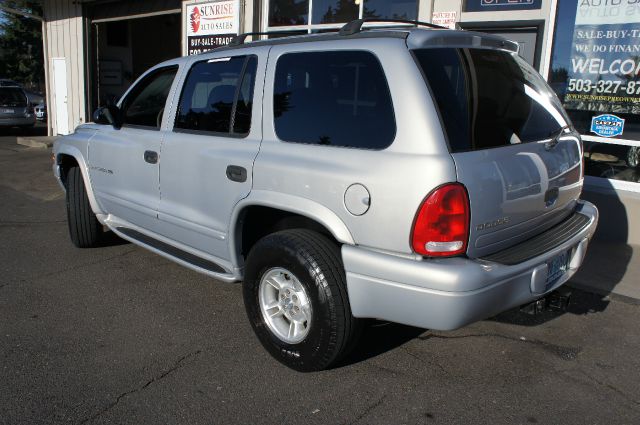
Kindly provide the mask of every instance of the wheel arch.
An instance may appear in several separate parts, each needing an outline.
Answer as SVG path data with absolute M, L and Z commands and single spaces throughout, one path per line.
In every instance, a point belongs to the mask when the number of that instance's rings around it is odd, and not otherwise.
M 291 228 L 305 228 L 324 233 L 340 244 L 355 245 L 353 237 L 344 222 L 331 210 L 311 200 L 280 193 L 256 191 L 252 191 L 250 195 L 238 203 L 234 209 L 230 222 L 229 246 L 234 266 L 240 269 L 244 267 L 244 261 L 249 250 L 259 238 L 275 231 Z M 260 218 L 259 226 L 255 225 Z
M 58 145 L 55 154 L 55 163 L 58 168 L 60 181 L 66 190 L 66 180 L 69 169 L 75 166 L 79 167 L 84 181 L 90 205 L 95 214 L 101 214 L 102 210 L 99 205 L 93 191 L 87 165 L 80 150 L 73 146 L 63 145 Z

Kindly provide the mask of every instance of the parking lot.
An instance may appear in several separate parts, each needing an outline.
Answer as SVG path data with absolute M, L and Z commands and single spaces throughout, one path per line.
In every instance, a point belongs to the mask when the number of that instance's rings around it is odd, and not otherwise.
M 2 271 L 0 283 L 0 424 L 61 423 L 93 424 L 224 423 L 269 424 L 273 423 L 338 424 L 462 423 L 562 423 L 567 424 L 640 423 L 640 307 L 636 302 L 574 290 L 569 312 L 549 312 L 534 317 L 513 311 L 453 332 L 437 332 L 372 321 L 354 354 L 334 370 L 300 375 L 274 361 L 259 345 L 245 317 L 240 285 L 217 282 L 116 238 L 107 248 L 80 250 L 73 247 L 67 233 L 64 196 L 51 174 L 49 150 L 16 146 L 15 135 L 0 137 L 0 248 Z

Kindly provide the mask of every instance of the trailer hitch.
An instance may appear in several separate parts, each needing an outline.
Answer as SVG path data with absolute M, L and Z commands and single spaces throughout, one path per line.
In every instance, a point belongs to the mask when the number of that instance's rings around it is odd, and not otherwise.
M 520 311 L 526 314 L 533 315 L 539 314 L 545 311 L 553 311 L 566 312 L 569 306 L 571 295 L 571 290 L 568 288 L 559 288 L 559 289 L 542 298 L 520 307 Z

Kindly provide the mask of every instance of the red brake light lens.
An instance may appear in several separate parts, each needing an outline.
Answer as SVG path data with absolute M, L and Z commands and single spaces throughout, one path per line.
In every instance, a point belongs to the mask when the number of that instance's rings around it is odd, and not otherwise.
M 469 200 L 467 192 L 463 185 L 456 183 L 450 183 L 437 188 L 429 194 L 420 207 L 414 222 L 411 241 L 414 252 L 427 256 L 450 256 L 462 254 L 466 251 L 469 235 Z

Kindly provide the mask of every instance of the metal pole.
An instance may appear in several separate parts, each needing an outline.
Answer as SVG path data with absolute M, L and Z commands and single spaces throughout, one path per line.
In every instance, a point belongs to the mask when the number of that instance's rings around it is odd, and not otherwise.
M 46 105 L 47 136 L 52 136 L 52 131 L 50 110 L 51 106 L 51 97 L 49 77 L 48 64 L 48 41 L 46 23 L 43 19 L 42 24 L 43 50 L 44 61 L 43 61 L 45 77 Z

